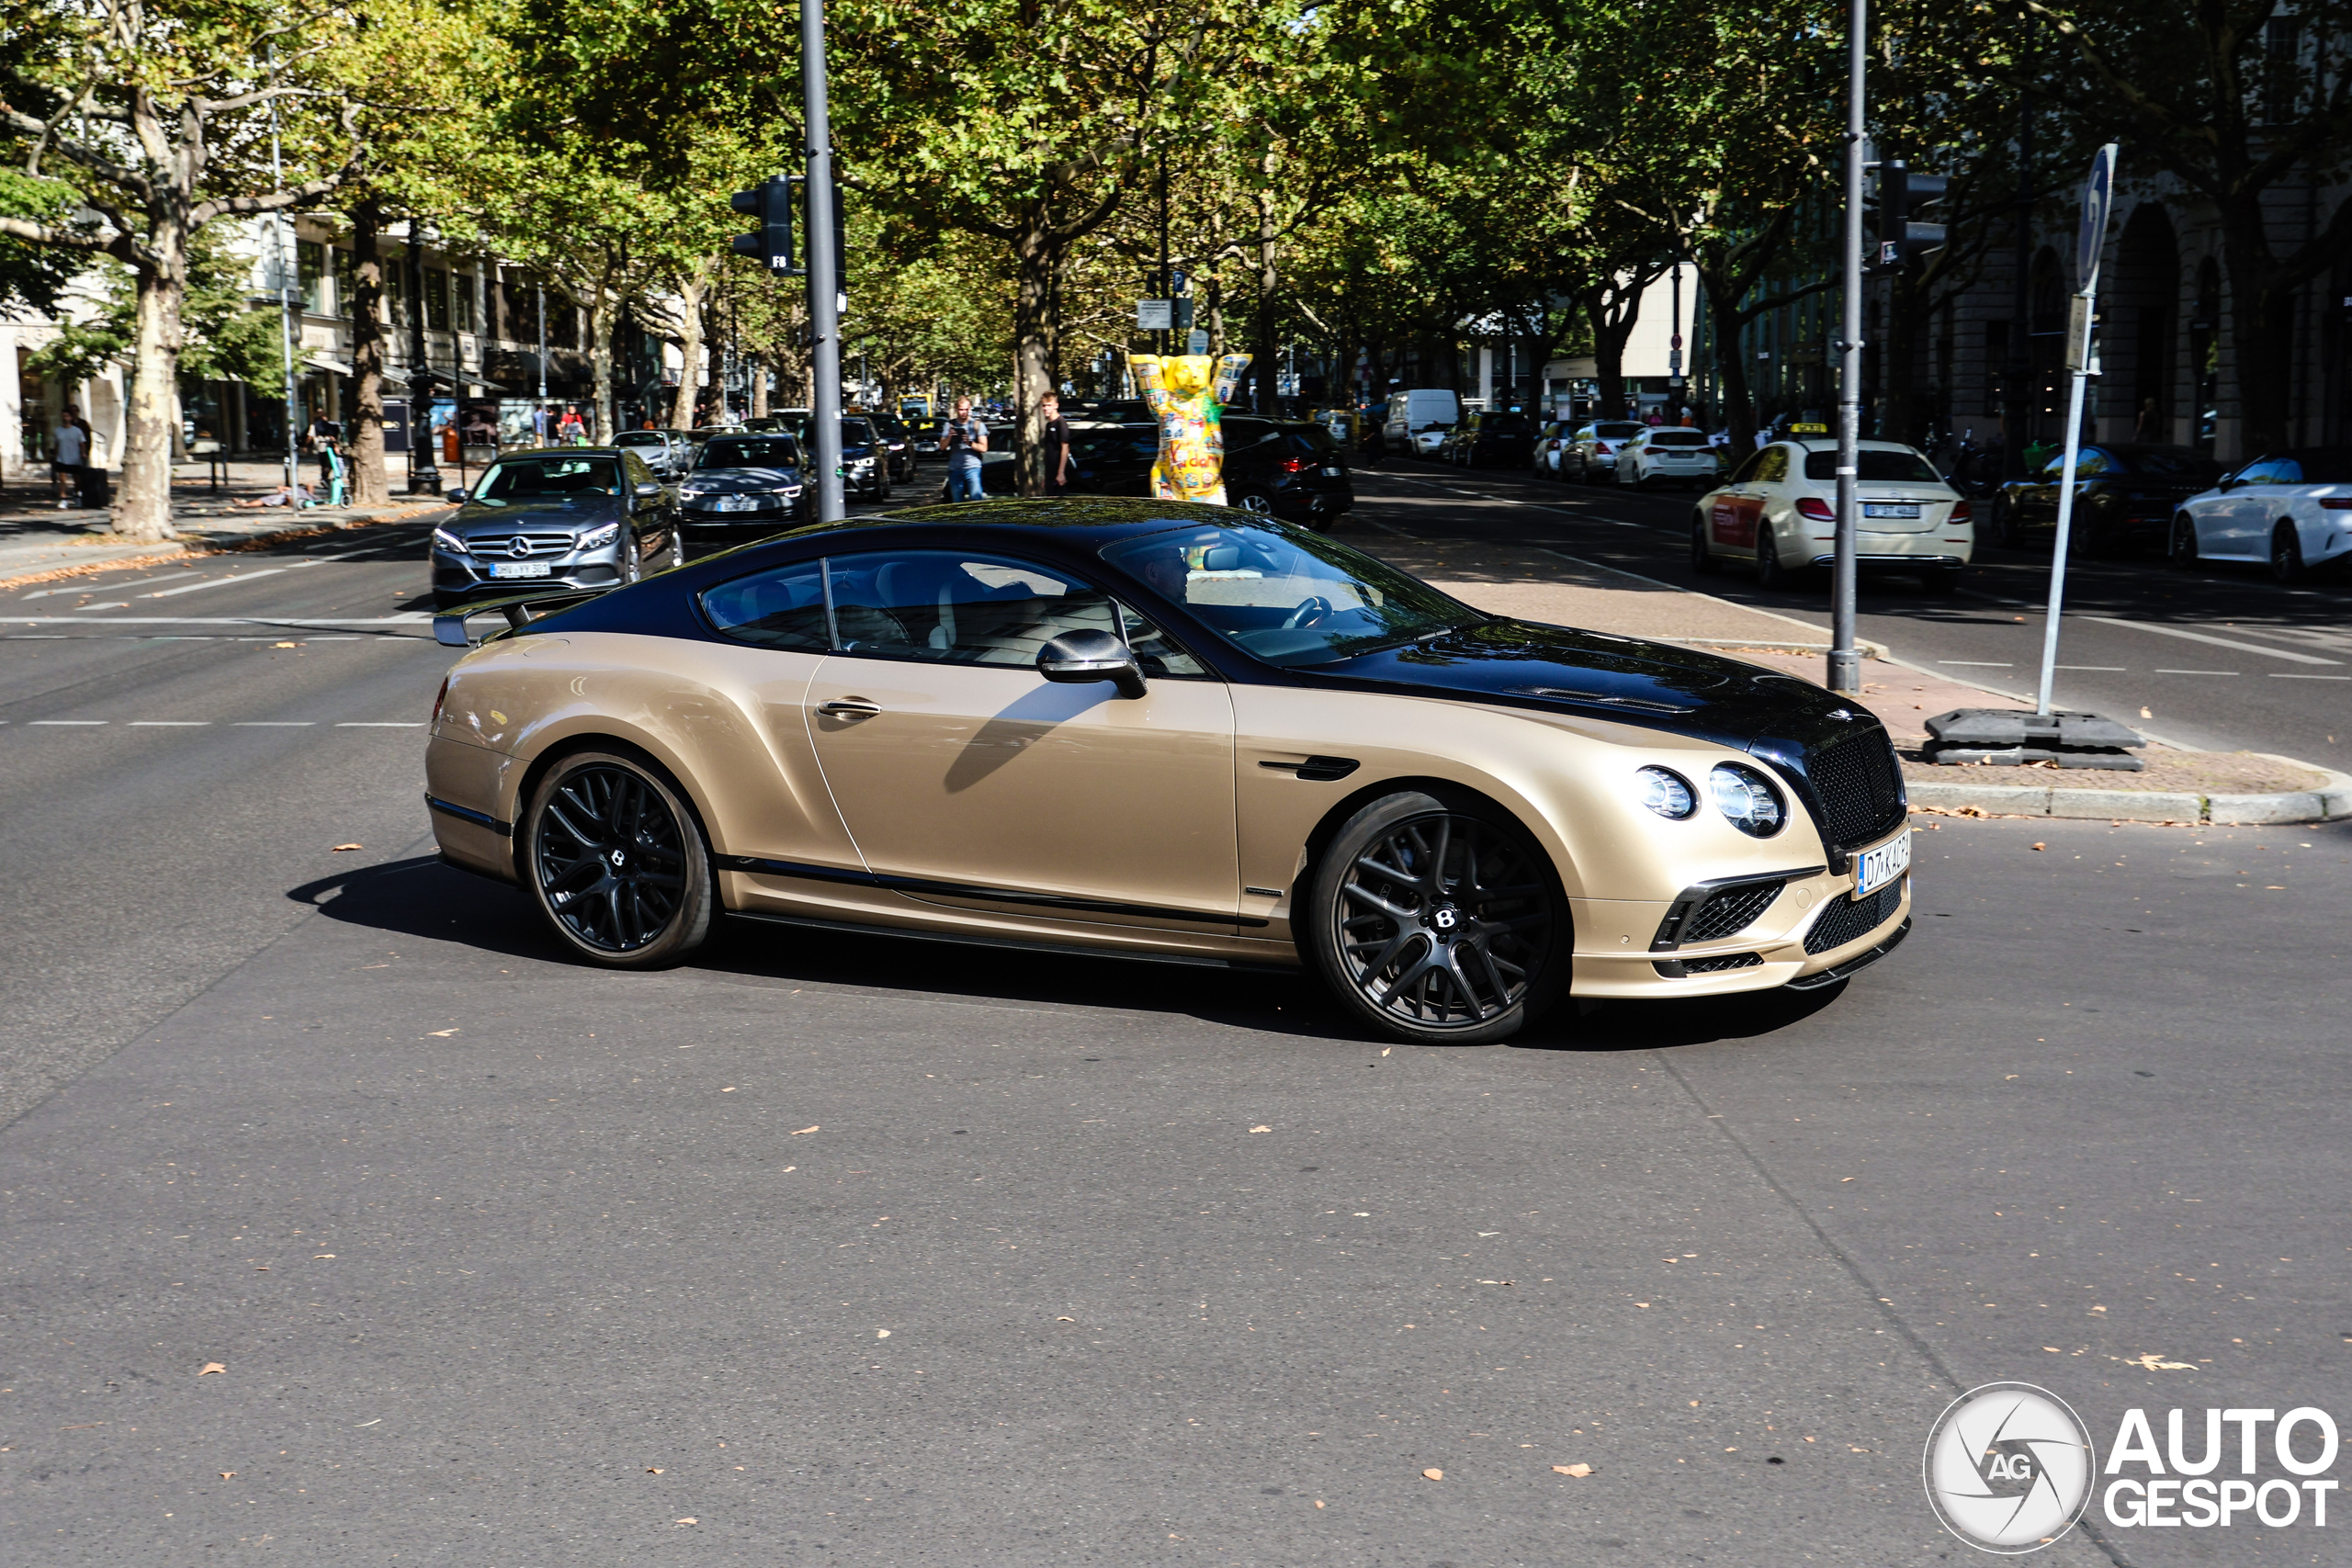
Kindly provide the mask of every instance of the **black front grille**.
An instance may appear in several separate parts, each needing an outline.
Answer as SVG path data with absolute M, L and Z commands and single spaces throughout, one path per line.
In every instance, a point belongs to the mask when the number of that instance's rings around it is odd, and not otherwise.
M 1775 900 L 1785 884 L 1778 880 L 1728 887 L 1712 895 L 1686 921 L 1678 938 L 1684 944 L 1713 941 L 1731 936 L 1753 924 Z
M 1806 765 L 1808 777 L 1824 813 L 1823 829 L 1834 846 L 1849 846 L 1865 842 L 1892 830 L 1902 820 L 1905 803 L 1899 764 L 1890 740 L 1883 729 L 1875 729 L 1831 743 L 1809 753 Z
M 1898 879 L 1862 901 L 1839 897 L 1826 908 L 1806 935 L 1804 945 L 1807 954 L 1818 954 L 1843 946 L 1872 931 L 1894 916 L 1900 905 L 1905 878 Z
M 1701 959 L 1688 960 L 1674 964 L 1659 963 L 1655 965 L 1662 975 L 1671 978 L 1730 971 L 1760 965 L 1764 962 L 1759 953 L 1747 953 Z

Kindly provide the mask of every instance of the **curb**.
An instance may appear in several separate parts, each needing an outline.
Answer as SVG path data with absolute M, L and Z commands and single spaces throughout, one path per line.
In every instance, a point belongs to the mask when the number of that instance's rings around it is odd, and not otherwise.
M 1719 649 L 1736 652 L 1742 650 L 1795 655 L 1811 654 L 1826 655 L 1834 649 L 1834 644 L 1826 642 L 1758 640 L 1755 638 L 1660 637 L 1649 640 L 1698 649 Z M 1867 639 L 1857 638 L 1855 647 L 1860 656 L 1877 661 L 1889 660 L 1885 645 Z
M 2327 782 L 2315 790 L 2258 794 L 2221 795 L 1905 782 L 1912 807 L 1998 815 L 2211 825 L 2277 825 L 2323 822 L 2352 817 L 2352 775 L 2325 769 L 2311 769 L 2326 774 Z M 2272 758 L 2300 767 L 2311 767 L 2291 759 Z
M 0 578 L 0 592 L 111 570 L 139 568 L 197 557 L 249 551 L 375 525 L 411 522 L 437 508 L 427 508 L 393 514 L 365 513 L 323 523 L 288 526 L 264 533 L 215 539 L 194 538 L 140 554 L 77 563 Z
M 1527 548 L 1597 571 L 1624 577 L 1672 592 L 1723 605 L 1729 609 L 1784 623 L 1817 637 L 1822 629 L 1814 624 L 1631 571 L 1623 568 L 1583 559 L 1542 546 L 1532 546 Z M 1650 639 L 1702 648 L 1748 648 L 1762 651 L 1806 653 L 1832 651 L 1834 644 L 1825 641 L 1777 642 L 1731 638 L 1661 637 Z M 1887 645 L 1857 637 L 1856 648 L 1862 656 L 1877 660 L 1890 660 Z

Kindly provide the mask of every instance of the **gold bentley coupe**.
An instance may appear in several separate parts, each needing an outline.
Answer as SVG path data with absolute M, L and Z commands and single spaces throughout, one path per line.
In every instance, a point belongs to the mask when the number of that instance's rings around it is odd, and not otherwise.
M 1484 614 L 1337 541 L 1243 511 L 1157 500 L 1001 500 L 915 509 L 794 530 L 594 596 L 502 605 L 512 624 L 455 664 L 436 701 L 426 762 L 428 807 L 448 863 L 520 886 L 560 945 L 593 964 L 645 969 L 685 960 L 722 918 L 1208 964 L 1308 968 L 1367 1027 L 1414 1043 L 1503 1039 L 1565 996 L 1643 999 L 1832 985 L 1891 950 L 1909 931 L 1907 814 L 1898 760 L 1876 718 L 1798 679 L 1688 649 Z M 435 635 L 462 645 L 474 610 L 441 617 Z

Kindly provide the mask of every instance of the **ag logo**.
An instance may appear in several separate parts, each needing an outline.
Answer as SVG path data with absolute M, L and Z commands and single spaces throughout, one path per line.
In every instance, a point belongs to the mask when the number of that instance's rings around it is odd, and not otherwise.
M 2078 1520 L 2089 1497 L 2097 1460 L 2086 1427 L 2066 1404 L 2040 1387 L 2018 1382 L 1996 1382 L 1973 1389 L 1949 1406 L 1931 1429 L 1922 1462 L 1926 1491 L 1940 1522 L 1961 1540 L 1988 1552 L 2015 1555 L 2034 1551 L 2062 1537 Z

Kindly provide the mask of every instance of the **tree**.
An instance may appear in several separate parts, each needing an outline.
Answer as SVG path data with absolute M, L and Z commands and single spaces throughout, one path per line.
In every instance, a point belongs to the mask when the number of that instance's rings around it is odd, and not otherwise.
M 85 6 L 44 0 L 0 2 L 0 32 L 13 46 L 0 64 L 0 130 L 13 141 L 28 176 L 53 176 L 100 220 L 93 228 L 55 220 L 0 215 L 0 237 L 115 259 L 130 269 L 135 290 L 124 480 L 111 518 L 115 531 L 142 542 L 174 537 L 169 491 L 177 367 L 187 342 L 187 309 L 191 242 L 209 223 L 312 205 L 353 175 L 364 152 L 363 108 L 336 81 L 332 55 L 357 13 L 339 4 L 293 15 L 259 0 L 98 0 Z M 280 180 L 270 169 L 267 121 L 274 105 L 290 123 L 295 177 Z

